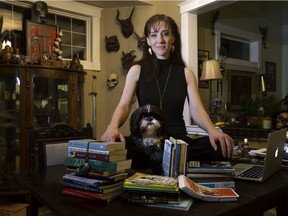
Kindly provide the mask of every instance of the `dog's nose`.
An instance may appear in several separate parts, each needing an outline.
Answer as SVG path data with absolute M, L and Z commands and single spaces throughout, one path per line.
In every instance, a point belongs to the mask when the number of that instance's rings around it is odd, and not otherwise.
M 147 117 L 147 121 L 151 122 L 153 119 L 153 117 L 149 116 L 151 117 Z

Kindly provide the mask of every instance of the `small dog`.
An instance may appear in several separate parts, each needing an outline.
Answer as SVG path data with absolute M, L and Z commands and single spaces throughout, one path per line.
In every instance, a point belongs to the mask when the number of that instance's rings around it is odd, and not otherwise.
M 163 150 L 164 142 L 166 135 L 166 122 L 163 110 L 160 107 L 148 104 L 142 107 L 137 108 L 132 114 L 130 120 L 130 139 L 133 143 L 139 150 L 141 152 L 145 154 L 149 161 L 141 160 L 138 157 L 138 163 L 143 163 L 152 164 L 158 166 L 158 167 L 162 165 Z

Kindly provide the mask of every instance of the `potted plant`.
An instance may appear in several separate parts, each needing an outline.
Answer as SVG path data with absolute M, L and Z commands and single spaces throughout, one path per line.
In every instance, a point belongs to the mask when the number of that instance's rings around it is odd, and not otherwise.
M 265 128 L 266 129 L 271 128 L 271 124 L 273 115 L 275 112 L 279 111 L 279 103 L 275 95 L 268 95 L 270 96 L 262 95 L 258 95 L 253 99 L 249 100 L 246 107 L 246 113 L 244 113 L 248 116 L 249 120 L 251 126 L 261 127 L 261 126 Z

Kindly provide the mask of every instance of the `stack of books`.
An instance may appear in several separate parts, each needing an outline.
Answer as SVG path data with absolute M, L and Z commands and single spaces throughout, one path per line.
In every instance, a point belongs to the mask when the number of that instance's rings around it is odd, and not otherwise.
M 188 161 L 187 164 L 187 172 L 186 176 L 195 182 L 203 186 L 205 186 L 213 188 L 231 188 L 235 189 L 235 182 L 234 180 L 235 170 L 229 161 Z
M 106 142 L 88 139 L 82 140 L 70 140 L 68 144 L 68 156 L 65 158 L 64 163 L 65 167 L 71 172 L 64 175 L 61 184 L 64 186 L 62 190 L 63 194 L 81 197 L 89 199 L 93 199 L 102 200 L 108 202 L 122 194 L 124 190 L 123 185 L 125 179 L 127 178 L 128 174 L 126 170 L 131 168 L 131 159 L 126 159 L 127 150 L 125 148 L 125 143 L 119 142 Z
M 129 177 L 125 179 L 124 184 L 124 191 L 123 197 L 128 199 L 129 202 L 147 204 L 155 204 L 159 203 L 172 204 L 178 204 L 179 202 L 180 195 L 177 178 L 162 176 L 158 175 L 146 174 L 138 172 Z

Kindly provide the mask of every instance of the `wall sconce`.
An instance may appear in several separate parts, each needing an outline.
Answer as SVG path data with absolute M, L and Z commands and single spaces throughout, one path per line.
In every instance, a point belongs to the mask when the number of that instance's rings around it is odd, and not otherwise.
M 203 62 L 203 67 L 202 74 L 200 80 L 203 81 L 208 80 L 209 82 L 209 109 L 211 115 L 212 109 L 212 80 L 219 80 L 223 79 L 223 77 L 220 71 L 220 66 L 218 61 L 214 60 L 208 60 Z

